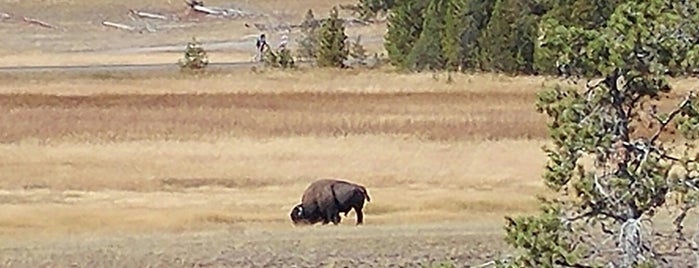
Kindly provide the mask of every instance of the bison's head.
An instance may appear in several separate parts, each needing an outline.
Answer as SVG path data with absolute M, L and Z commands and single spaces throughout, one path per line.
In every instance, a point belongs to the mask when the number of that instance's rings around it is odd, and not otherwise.
M 303 222 L 304 220 L 303 213 L 303 209 L 302 204 L 298 204 L 291 210 L 290 217 L 293 223 L 296 225 Z
M 303 204 L 298 204 L 291 210 L 290 217 L 294 225 L 307 224 L 312 224 L 317 222 L 321 220 L 319 219 L 315 219 L 319 217 L 313 217 L 309 218 L 302 205 Z

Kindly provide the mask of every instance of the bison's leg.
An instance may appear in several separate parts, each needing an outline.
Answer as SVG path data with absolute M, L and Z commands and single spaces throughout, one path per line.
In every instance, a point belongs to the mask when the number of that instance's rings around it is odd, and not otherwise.
M 340 223 L 341 222 L 341 218 L 339 214 L 340 213 L 336 213 L 334 216 L 333 220 L 333 224 L 336 225 Z
M 334 207 L 332 208 L 328 208 L 326 211 L 326 220 L 328 220 L 332 221 L 334 225 L 337 225 L 340 221 L 339 211 L 335 208 Z
M 359 225 L 363 224 L 363 213 L 362 208 L 355 207 L 355 209 L 357 220 L 356 224 Z

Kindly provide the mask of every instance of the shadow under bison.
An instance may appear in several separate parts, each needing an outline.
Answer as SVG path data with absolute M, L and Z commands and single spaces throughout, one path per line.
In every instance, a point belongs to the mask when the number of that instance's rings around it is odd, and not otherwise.
M 346 217 L 350 210 L 354 209 L 357 216 L 355 224 L 359 225 L 363 223 L 363 213 L 362 211 L 365 200 L 370 203 L 370 198 L 364 186 L 342 180 L 332 179 L 320 179 L 310 184 L 303 193 L 301 203 L 295 206 L 290 213 L 290 217 L 294 225 L 307 224 L 314 224 L 320 222 L 325 225 L 331 222 L 335 225 L 339 224 L 341 220 L 339 215 L 342 211 Z

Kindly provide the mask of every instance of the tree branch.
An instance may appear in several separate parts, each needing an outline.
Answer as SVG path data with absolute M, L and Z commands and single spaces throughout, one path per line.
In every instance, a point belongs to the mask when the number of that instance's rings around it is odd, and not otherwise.
M 680 104 L 679 106 L 669 113 L 668 117 L 664 120 L 660 118 L 656 113 L 652 112 L 651 111 L 651 115 L 654 119 L 658 120 L 661 125 L 655 133 L 650 140 L 651 145 L 655 143 L 655 142 L 666 128 L 679 113 L 687 106 L 688 106 L 695 97 L 695 93 L 692 91 L 688 93 L 688 94 Z

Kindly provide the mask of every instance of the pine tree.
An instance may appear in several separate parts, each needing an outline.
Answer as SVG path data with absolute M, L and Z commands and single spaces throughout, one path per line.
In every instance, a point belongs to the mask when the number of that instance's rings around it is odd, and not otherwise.
M 574 26 L 586 29 L 596 29 L 605 26 L 607 21 L 616 8 L 623 0 L 558 0 L 549 7 L 549 10 L 545 16 L 547 18 L 554 18 L 559 21 L 560 24 L 567 26 Z
M 443 34 L 441 42 L 442 52 L 445 62 L 446 69 L 453 71 L 457 69 L 462 65 L 463 53 L 462 49 L 461 38 L 466 28 L 465 13 L 465 0 L 451 0 L 445 2 L 444 27 Z
M 298 53 L 299 57 L 306 59 L 314 59 L 317 53 L 319 43 L 318 40 L 318 30 L 320 23 L 315 18 L 313 11 L 310 8 L 305 15 L 305 20 L 301 23 L 300 28 L 301 36 L 297 41 L 299 45 Z
M 607 22 L 614 10 L 622 1 L 620 0 L 559 0 L 548 7 L 549 11 L 542 17 L 542 21 L 556 21 L 557 24 L 568 27 L 575 27 L 588 30 L 601 28 L 605 26 Z M 538 72 L 548 74 L 559 74 L 564 70 L 565 66 L 558 66 L 561 64 L 555 60 L 555 48 L 549 48 L 546 43 L 537 42 L 535 49 L 535 67 Z M 586 75 L 594 75 L 591 73 L 586 73 Z
M 374 17 L 380 13 L 386 13 L 394 7 L 396 3 L 396 0 L 359 0 L 358 8 L 360 13 L 360 18 L 366 20 L 370 18 Z
M 203 69 L 208 66 L 209 61 L 208 57 L 208 53 L 203 49 L 201 42 L 197 41 L 195 37 L 192 37 L 192 41 L 188 42 L 184 53 L 184 57 L 177 62 L 182 70 L 194 70 Z
M 436 69 L 443 69 L 445 65 L 444 55 L 442 53 L 442 38 L 444 30 L 444 18 L 446 3 L 450 0 L 430 0 L 425 12 L 425 19 L 422 26 L 423 30 L 407 58 L 407 65 L 411 70 Z
M 407 59 L 408 55 L 412 50 L 422 31 L 424 16 L 424 11 L 428 1 L 418 0 L 403 0 L 397 2 L 393 9 L 389 13 L 387 25 L 387 33 L 385 37 L 384 46 L 387 52 L 391 64 L 404 68 L 407 67 Z
M 496 0 L 466 0 L 464 10 L 464 27 L 465 31 L 461 34 L 462 62 L 462 68 L 481 68 L 479 56 L 482 52 L 480 42 L 484 41 L 481 38 L 489 22 Z
M 333 7 L 330 13 L 330 17 L 324 21 L 319 30 L 319 45 L 317 55 L 317 62 L 320 67 L 345 67 L 344 62 L 347 58 L 349 53 L 346 41 L 348 37 L 345 33 L 345 28 L 343 20 L 339 19 L 337 7 Z
M 593 29 L 558 24 L 555 20 L 543 21 L 544 41 L 554 47 L 556 59 L 577 59 L 570 62 L 573 72 L 599 73 L 603 78 L 588 82 L 582 89 L 559 85 L 538 95 L 537 110 L 550 118 L 549 131 L 553 146 L 545 149 L 548 158 L 543 179 L 551 193 L 541 198 L 542 210 L 538 215 L 522 217 L 506 217 L 506 241 L 522 253 L 514 258 L 513 267 L 686 267 L 688 259 L 697 256 L 696 242 L 685 233 L 684 227 L 686 214 L 699 204 L 699 156 L 696 151 L 699 134 L 699 99 L 695 92 L 674 93 L 665 74 L 672 61 L 662 54 L 669 54 L 680 65 L 678 70 L 696 67 L 699 62 L 699 36 L 695 25 L 699 24 L 699 1 L 628 0 L 617 8 L 604 27 Z M 674 216 L 673 224 L 644 225 L 658 219 L 661 211 Z M 668 101 L 672 95 L 680 97 L 678 101 L 658 109 L 661 99 Z M 678 200 L 679 206 L 669 205 L 671 198 Z M 683 37 L 683 31 L 692 31 Z
M 480 59 L 485 69 L 491 71 L 500 71 L 511 74 L 520 73 L 533 73 L 534 68 L 534 49 L 537 32 L 538 19 L 532 9 L 533 5 L 526 0 L 498 0 L 494 7 L 493 12 L 485 31 L 479 42 L 481 51 L 480 55 Z

